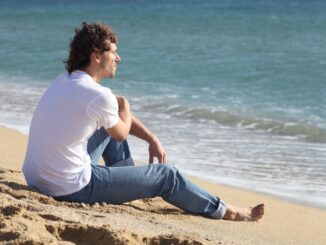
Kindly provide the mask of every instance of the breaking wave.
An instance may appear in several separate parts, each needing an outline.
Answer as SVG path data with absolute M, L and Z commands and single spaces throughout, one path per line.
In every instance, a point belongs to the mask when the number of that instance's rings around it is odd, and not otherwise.
M 269 118 L 261 118 L 239 115 L 221 110 L 214 110 L 206 108 L 192 107 L 187 107 L 180 105 L 169 105 L 159 102 L 145 106 L 141 109 L 150 110 L 155 110 L 159 112 L 167 114 L 173 117 L 177 117 L 202 121 L 213 122 L 223 126 L 232 127 L 238 127 L 249 130 L 263 131 L 274 135 L 295 137 L 303 139 L 310 142 L 321 143 L 326 143 L 326 129 L 312 124 L 290 121 L 282 121 Z

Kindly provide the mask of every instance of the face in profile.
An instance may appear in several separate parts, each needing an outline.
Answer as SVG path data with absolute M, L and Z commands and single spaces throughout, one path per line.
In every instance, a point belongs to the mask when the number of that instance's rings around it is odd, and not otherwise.
M 121 59 L 117 52 L 117 45 L 114 43 L 110 43 L 110 50 L 106 51 L 101 54 L 100 55 L 100 69 L 101 69 L 103 73 L 103 77 L 106 77 L 111 78 L 115 77 L 116 69 L 117 69 L 117 65 L 121 60 Z

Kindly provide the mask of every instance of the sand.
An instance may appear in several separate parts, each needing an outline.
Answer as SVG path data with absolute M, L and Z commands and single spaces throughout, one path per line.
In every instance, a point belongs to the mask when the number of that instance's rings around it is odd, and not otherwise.
M 27 142 L 27 137 L 11 129 L 0 127 L 0 237 L 0 244 L 197 244 L 319 244 L 326 244 L 326 211 L 314 208 L 293 204 L 264 195 L 209 183 L 192 177 L 195 182 L 226 201 L 241 206 L 248 206 L 263 202 L 266 207 L 265 215 L 261 221 L 248 223 L 219 220 L 215 220 L 187 213 L 166 203 L 161 198 L 139 200 L 121 205 L 111 205 L 104 203 L 98 203 L 92 206 L 77 203 L 57 202 L 53 198 L 45 196 L 26 186 L 21 170 Z

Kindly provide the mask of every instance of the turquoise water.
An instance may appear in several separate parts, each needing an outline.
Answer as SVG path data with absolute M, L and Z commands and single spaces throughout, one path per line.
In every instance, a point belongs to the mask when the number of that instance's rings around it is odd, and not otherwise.
M 275 195 L 294 201 L 326 208 L 326 59 L 326 16 L 324 12 L 326 2 L 322 1 L 203 1 L 106 1 L 0 1 L 0 123 L 20 130 L 27 133 L 32 113 L 41 94 L 56 76 L 64 71 L 63 61 L 67 55 L 67 47 L 75 27 L 83 21 L 101 21 L 111 24 L 119 38 L 119 52 L 122 58 L 116 79 L 102 82 L 116 93 L 124 95 L 130 100 L 134 113 L 159 136 L 168 153 L 170 162 L 175 164 L 185 172 L 217 182 Z M 146 146 L 131 138 L 131 142 L 136 161 L 140 163 L 147 161 Z

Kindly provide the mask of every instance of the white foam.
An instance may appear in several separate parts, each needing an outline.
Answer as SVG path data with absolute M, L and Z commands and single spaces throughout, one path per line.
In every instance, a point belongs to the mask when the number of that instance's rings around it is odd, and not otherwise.
M 46 85 L 27 77 L 13 76 L 7 76 L 0 74 L 0 113 L 1 117 L 0 120 L 0 124 L 7 127 L 16 129 L 24 134 L 28 134 L 29 126 L 31 120 L 32 114 L 39 99 L 46 87 Z

